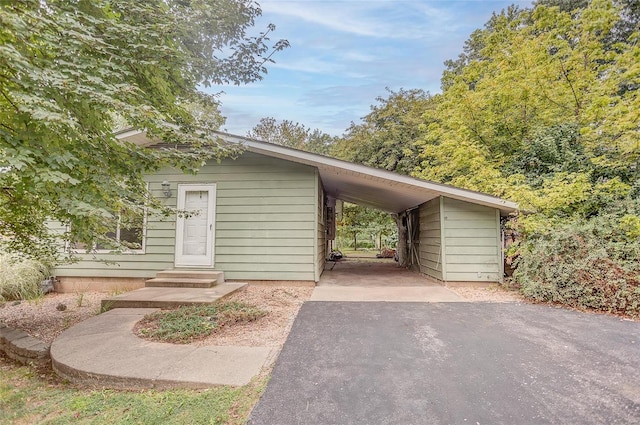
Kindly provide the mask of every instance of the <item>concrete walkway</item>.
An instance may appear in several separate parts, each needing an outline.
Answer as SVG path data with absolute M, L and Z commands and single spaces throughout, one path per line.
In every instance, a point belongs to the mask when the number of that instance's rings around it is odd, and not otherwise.
M 67 330 L 52 343 L 51 357 L 54 370 L 60 375 L 72 381 L 96 387 L 125 388 L 169 388 L 176 387 L 205 388 L 218 385 L 244 386 L 265 367 L 275 360 L 277 349 L 273 347 L 196 346 L 149 342 L 133 335 L 133 327 L 143 316 L 157 310 L 140 308 L 118 308 L 91 318 Z

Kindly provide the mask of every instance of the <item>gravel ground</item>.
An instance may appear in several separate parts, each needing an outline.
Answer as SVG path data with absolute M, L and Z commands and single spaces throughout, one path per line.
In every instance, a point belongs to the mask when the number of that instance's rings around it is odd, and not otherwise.
M 22 330 L 30 335 L 47 343 L 51 343 L 58 335 L 71 326 L 99 313 L 101 300 L 109 294 L 97 292 L 84 292 L 82 293 L 69 293 L 63 294 L 51 293 L 35 301 L 7 302 L 0 304 L 0 321 L 11 327 Z
M 254 322 L 222 329 L 209 337 L 193 344 L 200 345 L 226 345 L 279 347 L 285 341 L 300 307 L 311 295 L 313 287 L 270 286 L 250 285 L 244 290 L 231 295 L 228 299 L 252 304 L 268 312 L 266 316 Z M 71 326 L 99 313 L 101 300 L 109 294 L 97 292 L 86 292 L 67 294 L 49 294 L 36 301 L 8 302 L 0 305 L 0 321 L 11 327 L 19 329 L 47 343 L 51 343 L 60 333 Z M 525 300 L 516 292 L 508 291 L 499 287 L 481 288 L 465 287 L 449 288 L 469 301 L 488 302 L 520 302 Z M 62 304 L 67 308 L 62 310 Z
M 518 292 L 505 289 L 499 286 L 491 286 L 486 288 L 478 287 L 448 287 L 448 288 L 467 300 L 474 302 L 526 302 L 523 296 Z
M 192 343 L 197 346 L 210 345 L 225 346 L 229 345 L 236 346 L 251 346 L 278 347 L 283 345 L 289 333 L 294 320 L 302 304 L 310 298 L 313 288 L 309 287 L 270 287 L 249 285 L 245 290 L 234 293 L 225 299 L 232 301 L 238 301 L 250 304 L 268 312 L 267 315 L 254 322 L 227 327 L 222 329 L 203 340 Z

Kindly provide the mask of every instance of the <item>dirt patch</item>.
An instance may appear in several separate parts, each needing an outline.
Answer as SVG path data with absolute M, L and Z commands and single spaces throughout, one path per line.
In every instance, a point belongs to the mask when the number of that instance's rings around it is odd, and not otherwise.
M 289 333 L 294 320 L 302 304 L 310 298 L 313 287 L 267 286 L 259 286 L 249 285 L 246 289 L 236 292 L 225 298 L 223 302 L 239 302 L 266 313 L 263 317 L 244 323 L 233 323 L 214 329 L 210 335 L 190 342 L 194 346 L 241 346 L 264 347 L 279 347 L 283 345 Z M 140 338 L 140 333 L 147 325 L 144 318 L 134 326 L 134 331 Z

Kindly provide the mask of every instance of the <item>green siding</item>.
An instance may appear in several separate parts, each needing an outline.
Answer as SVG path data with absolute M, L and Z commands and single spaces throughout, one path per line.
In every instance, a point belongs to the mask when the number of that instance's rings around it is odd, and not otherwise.
M 440 197 L 423 204 L 419 207 L 420 229 L 419 257 L 420 259 L 420 272 L 437 279 L 443 280 L 442 258 L 441 245 L 440 204 Z
M 225 271 L 225 278 L 244 280 L 316 280 L 318 257 L 316 235 L 320 232 L 317 221 L 318 201 L 318 172 L 311 167 L 252 153 L 245 153 L 235 160 L 227 159 L 219 163 L 211 161 L 195 175 L 186 175 L 175 169 L 165 169 L 147 178 L 152 194 L 162 199 L 170 206 L 176 207 L 177 185 L 181 183 L 216 183 L 215 269 Z M 167 218 L 149 216 L 147 223 L 145 254 L 108 255 L 104 254 L 82 255 L 84 261 L 56 269 L 57 276 L 144 277 L 153 277 L 157 271 L 174 268 L 175 217 Z M 172 198 L 163 198 L 161 186 L 163 179 L 171 182 Z M 118 264 L 107 264 L 98 260 L 109 260 Z
M 500 247 L 500 228 L 499 211 L 493 208 L 478 205 L 443 197 L 442 202 L 442 214 L 443 232 L 442 236 L 445 267 L 445 281 L 471 281 L 500 282 L 502 275 L 502 253 Z

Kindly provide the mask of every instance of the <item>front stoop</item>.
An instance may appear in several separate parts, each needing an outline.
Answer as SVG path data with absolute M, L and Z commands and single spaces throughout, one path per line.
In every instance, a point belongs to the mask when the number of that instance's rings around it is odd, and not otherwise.
M 191 288 L 210 288 L 218 284 L 224 284 L 224 272 L 220 271 L 204 271 L 182 270 L 165 270 L 157 273 L 155 278 L 146 280 L 145 287 L 168 287 Z
M 102 300 L 102 310 L 106 311 L 115 308 L 174 308 L 187 305 L 202 305 L 211 304 L 228 295 L 247 286 L 247 283 L 225 283 L 223 271 L 181 270 L 166 270 L 157 273 L 156 277 L 145 282 L 146 287 Z
M 103 299 L 101 303 L 102 309 L 104 311 L 116 308 L 174 308 L 187 305 L 203 305 L 212 304 L 236 291 L 244 289 L 248 284 L 234 282 L 229 283 L 220 284 L 210 288 L 174 287 L 147 287 L 132 291 L 119 295 Z

